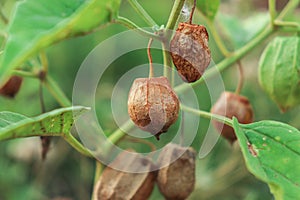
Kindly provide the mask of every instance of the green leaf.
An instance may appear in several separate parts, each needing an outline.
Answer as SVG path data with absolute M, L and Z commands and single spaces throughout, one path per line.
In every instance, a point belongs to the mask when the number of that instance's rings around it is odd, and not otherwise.
M 209 19 L 212 21 L 213 21 L 218 10 L 220 4 L 220 0 L 198 0 L 197 2 L 197 6 L 202 13 Z
M 239 124 L 236 118 L 234 118 L 233 123 L 236 134 L 248 169 L 252 173 L 258 178 L 265 182 L 269 185 L 271 191 L 277 199 L 291 200 L 298 199 L 300 195 L 300 131 L 295 128 L 283 123 L 274 121 L 262 121 L 250 124 Z
M 69 132 L 76 117 L 83 113 L 83 112 L 88 110 L 88 108 L 80 106 L 74 106 L 76 107 L 63 108 L 51 111 L 52 112 L 45 113 L 36 117 L 31 118 L 15 113 L 5 111 L 0 113 L 0 141 L 9 139 L 25 137 L 38 136 L 62 136 L 65 134 L 69 133 Z
M 295 36 L 293 37 L 277 37 L 272 40 L 265 49 L 260 59 L 259 66 L 259 80 L 260 84 L 267 94 L 275 101 L 282 111 L 286 111 L 287 109 L 291 108 L 300 104 L 300 37 Z
M 105 23 L 110 22 L 111 18 L 117 14 L 121 0 L 69 0 L 65 1 L 61 0 L 25 0 L 18 3 L 15 11 L 8 28 L 8 39 L 4 51 L 2 63 L 0 66 L 0 79 L 2 83 L 6 77 L 10 72 L 10 70 L 19 66 L 40 50 L 54 43 L 66 38 L 87 33 Z
M 232 44 L 234 49 L 237 49 L 242 47 L 248 42 L 252 39 L 263 30 L 264 30 L 266 26 L 269 22 L 269 14 L 267 13 L 255 13 L 255 15 L 251 16 L 248 18 L 242 20 L 236 17 L 220 13 L 220 15 L 218 15 L 218 22 L 220 22 L 220 26 L 222 26 L 222 34 L 229 39 L 229 40 Z

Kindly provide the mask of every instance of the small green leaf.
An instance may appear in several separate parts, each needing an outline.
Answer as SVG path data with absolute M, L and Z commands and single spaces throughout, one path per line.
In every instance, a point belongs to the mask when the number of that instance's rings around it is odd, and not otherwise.
M 197 2 L 197 6 L 202 13 L 209 19 L 212 21 L 213 21 L 218 10 L 220 4 L 220 0 L 198 0 Z
M 45 136 L 63 136 L 64 134 L 68 134 L 76 117 L 83 113 L 83 112 L 88 110 L 88 108 L 80 106 L 74 106 L 76 107 L 63 108 L 51 111 L 52 112 L 45 113 L 39 116 L 31 118 L 15 113 L 9 112 L 3 111 L 5 112 L 0 112 L 0 141 L 9 139 L 25 137 L 38 136 L 44 135 Z
M 0 82 L 4 82 L 10 72 L 10 70 L 19 66 L 40 50 L 56 42 L 69 37 L 82 34 L 89 32 L 105 23 L 110 22 L 111 18 L 117 13 L 120 4 L 120 0 L 91 0 L 87 1 L 83 0 L 69 0 L 65 1 L 61 0 L 25 0 L 18 3 L 15 11 L 8 28 L 8 39 L 4 50 L 3 59 L 0 68 Z
M 236 134 L 247 166 L 250 172 L 254 174 L 258 178 L 267 183 L 276 199 L 281 200 L 281 199 L 290 200 L 298 199 L 300 195 L 300 131 L 295 128 L 283 123 L 274 121 L 262 121 L 250 124 L 239 124 L 236 118 L 234 118 L 233 123 Z
M 269 96 L 275 101 L 282 111 L 286 111 L 287 109 L 291 108 L 300 104 L 300 41 L 300 37 L 295 36 L 293 37 L 277 37 L 270 42 L 264 51 L 260 59 L 259 66 L 259 80 L 262 87 Z

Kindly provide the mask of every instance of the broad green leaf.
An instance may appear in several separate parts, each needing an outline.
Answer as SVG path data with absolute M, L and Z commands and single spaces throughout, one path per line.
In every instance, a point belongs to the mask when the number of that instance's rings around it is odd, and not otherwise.
M 102 24 L 109 22 L 113 16 L 117 13 L 120 4 L 120 0 L 50 0 L 25 0 L 18 3 L 15 10 L 8 28 L 8 39 L 4 51 L 3 59 L 0 68 L 0 79 L 2 83 L 11 70 L 12 69 L 19 66 L 40 50 L 54 43 L 66 38 L 87 33 L 98 27 Z
M 5 111 L 0 113 L 0 141 L 9 139 L 25 137 L 36 136 L 42 136 L 40 135 L 49 136 L 62 136 L 69 132 L 76 117 L 81 114 L 89 108 L 78 106 L 74 106 L 76 107 L 63 108 L 51 111 L 52 112 L 45 113 L 36 117 L 31 118 L 15 113 Z
M 247 166 L 250 172 L 254 174 L 258 178 L 267 183 L 276 199 L 281 200 L 281 199 L 290 200 L 298 199 L 300 195 L 300 131 L 295 128 L 283 123 L 274 121 L 263 121 L 250 124 L 239 124 L 236 118 L 233 121 L 234 128 Z
M 220 4 L 220 0 L 198 0 L 197 2 L 197 6 L 199 9 L 208 19 L 213 20 L 214 20 L 216 14 L 218 10 Z
M 275 101 L 282 111 L 286 111 L 287 109 L 291 108 L 300 104 L 300 37 L 295 36 L 293 37 L 277 37 L 272 40 L 265 49 L 260 59 L 259 66 L 259 80 L 260 84 L 267 94 Z
M 229 40 L 232 44 L 234 49 L 237 49 L 242 47 L 248 42 L 252 39 L 263 30 L 264 30 L 266 26 L 269 22 L 269 17 L 268 13 L 255 13 L 255 15 L 251 16 L 248 18 L 244 19 L 240 19 L 236 17 L 224 14 L 219 14 L 218 17 L 218 21 L 220 25 L 221 27 L 222 25 L 222 34 L 224 34 Z

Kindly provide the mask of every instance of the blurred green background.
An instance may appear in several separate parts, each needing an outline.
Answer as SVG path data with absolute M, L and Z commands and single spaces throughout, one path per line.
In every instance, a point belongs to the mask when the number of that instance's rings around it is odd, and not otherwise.
M 43 162 L 41 158 L 41 146 L 39 137 L 0 142 L 0 200 L 38 200 L 57 199 L 61 198 L 82 200 L 89 199 L 92 192 L 94 171 L 94 161 L 79 154 L 60 138 L 53 138 L 47 160 Z M 258 180 L 246 170 L 243 159 L 237 144 L 231 145 L 221 137 L 211 153 L 203 159 L 197 159 L 197 179 L 195 191 L 189 199 L 216 199 L 229 200 L 242 199 L 249 200 L 262 199 L 267 200 L 273 198 L 269 191 L 267 185 Z M 217 15 L 215 24 L 227 47 L 232 50 L 241 47 L 259 31 L 263 28 L 268 21 L 267 6 L 267 0 L 223 0 Z M 49 60 L 49 72 L 58 83 L 69 98 L 71 98 L 74 80 L 78 69 L 85 58 L 93 48 L 102 41 L 114 35 L 128 29 L 116 24 L 112 24 L 102 29 L 86 36 L 69 39 L 52 46 L 46 50 Z M 279 120 L 290 124 L 299 129 L 300 111 L 299 107 L 283 114 L 261 89 L 258 83 L 257 76 L 258 59 L 265 45 L 262 44 L 245 57 L 242 61 L 246 79 L 242 94 L 249 98 L 254 108 L 256 121 L 266 119 Z M 106 70 L 105 75 L 100 82 L 101 88 L 96 95 L 97 113 L 107 134 L 111 133 L 116 127 L 112 117 L 110 97 L 114 86 L 121 76 L 135 66 L 148 63 L 146 50 L 139 50 L 127 54 L 119 58 Z M 0 110 L 6 110 L 21 113 L 28 116 L 33 116 L 41 113 L 38 93 L 39 81 L 28 78 L 24 80 L 20 93 L 12 100 L 0 97 Z M 140 0 L 140 2 L 158 24 L 165 24 L 172 6 L 173 0 Z M 226 89 L 234 92 L 238 79 L 237 66 L 233 66 L 222 73 Z M 209 111 L 211 104 L 209 94 L 206 86 L 203 84 L 195 89 L 198 96 L 200 108 Z M 128 3 L 124 0 L 119 14 L 129 18 L 140 26 L 147 26 L 133 10 Z M 192 145 L 198 152 L 210 121 L 202 119 L 200 123 L 199 130 Z M 0 0 L 0 7 L 8 17 L 13 12 L 16 1 L 10 0 Z M 218 64 L 223 58 L 212 37 L 210 37 L 210 45 L 214 62 Z M 44 90 L 47 111 L 60 107 L 55 100 Z M 120 143 L 121 147 L 133 147 L 138 151 L 148 151 L 148 147 L 125 140 Z M 175 125 L 159 143 L 153 138 L 147 139 L 158 146 L 168 142 L 172 137 L 172 131 L 177 128 Z M 160 51 L 153 51 L 154 62 L 162 63 L 162 57 Z M 163 199 L 156 187 L 150 199 Z M 203 23 L 202 16 L 196 13 L 193 23 Z M 282 8 L 286 1 L 278 1 L 278 9 Z M 299 10 L 291 18 L 300 19 Z M 0 23 L 0 30 L 4 31 L 4 25 Z M 0 44 L 4 43 L 1 37 Z

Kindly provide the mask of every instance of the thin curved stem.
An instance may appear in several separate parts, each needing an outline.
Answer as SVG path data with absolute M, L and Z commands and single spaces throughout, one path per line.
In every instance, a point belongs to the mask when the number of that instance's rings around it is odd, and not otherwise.
M 139 33 L 144 36 L 153 38 L 159 40 L 163 40 L 159 36 L 155 34 L 145 30 L 141 28 L 130 20 L 124 17 L 118 16 L 117 19 L 113 19 L 112 22 L 113 23 L 117 23 L 122 25 L 128 28 L 129 29 L 133 30 Z
M 71 133 L 67 133 L 69 134 L 64 134 L 63 137 L 72 147 L 80 153 L 88 157 L 93 157 L 93 156 L 79 141 L 75 138 L 74 137 Z
M 144 9 L 136 0 L 128 0 L 128 1 L 130 4 L 134 9 L 141 17 L 149 26 L 154 27 L 152 26 L 157 26 L 157 24 L 152 18 Z
M 9 21 L 5 15 L 4 14 L 1 8 L 0 9 L 0 18 L 3 22 L 4 24 L 8 24 L 9 22 Z
M 282 27 L 294 27 L 298 29 L 296 30 L 300 30 L 300 24 L 296 22 L 291 21 L 287 21 L 275 20 L 274 23 L 275 26 Z
M 210 20 L 206 17 L 205 16 L 206 22 L 206 23 L 216 43 L 218 47 L 221 52 L 225 57 L 229 57 L 231 54 L 226 47 L 223 42 L 221 38 L 212 21 Z
M 280 13 L 276 19 L 277 20 L 281 20 L 289 13 L 297 7 L 300 1 L 300 0 L 290 0 L 284 8 Z
M 184 111 L 189 112 L 202 117 L 205 118 L 209 119 L 213 119 L 226 124 L 227 125 L 231 126 L 232 128 L 233 124 L 232 120 L 223 116 L 218 115 L 210 113 L 211 112 L 208 112 L 196 109 L 186 106 L 182 104 L 181 103 L 180 108 Z
M 71 101 L 67 98 L 65 94 L 60 88 L 56 82 L 51 78 L 49 74 L 48 73 L 44 81 L 44 84 L 48 90 L 57 101 L 62 107 L 68 107 L 72 105 Z
M 194 0 L 193 5 L 189 19 L 189 24 L 192 24 L 193 16 L 195 11 L 196 5 L 196 0 Z
M 169 51 L 167 47 L 168 46 L 168 42 L 162 42 L 162 51 L 163 55 L 164 67 L 163 75 L 168 78 L 172 83 L 172 78 L 170 74 L 170 72 L 172 65 L 172 59 Z
M 147 52 L 149 63 L 149 78 L 150 78 L 154 77 L 153 64 L 153 62 L 151 53 L 150 49 L 151 51 L 151 47 L 153 40 L 153 38 L 150 38 L 148 43 Z
M 235 92 L 236 94 L 240 94 L 241 91 L 244 83 L 244 77 L 243 68 L 240 60 L 237 61 L 237 62 L 239 74 L 239 79 L 237 87 Z
M 38 78 L 38 74 L 31 72 L 24 71 L 20 70 L 13 70 L 12 73 L 14 75 L 23 77 L 32 78 Z
M 115 144 L 121 140 L 126 134 L 126 132 L 128 132 L 134 128 L 135 127 L 131 120 L 130 119 L 128 120 L 120 127 L 109 136 L 108 139 L 112 144 Z

